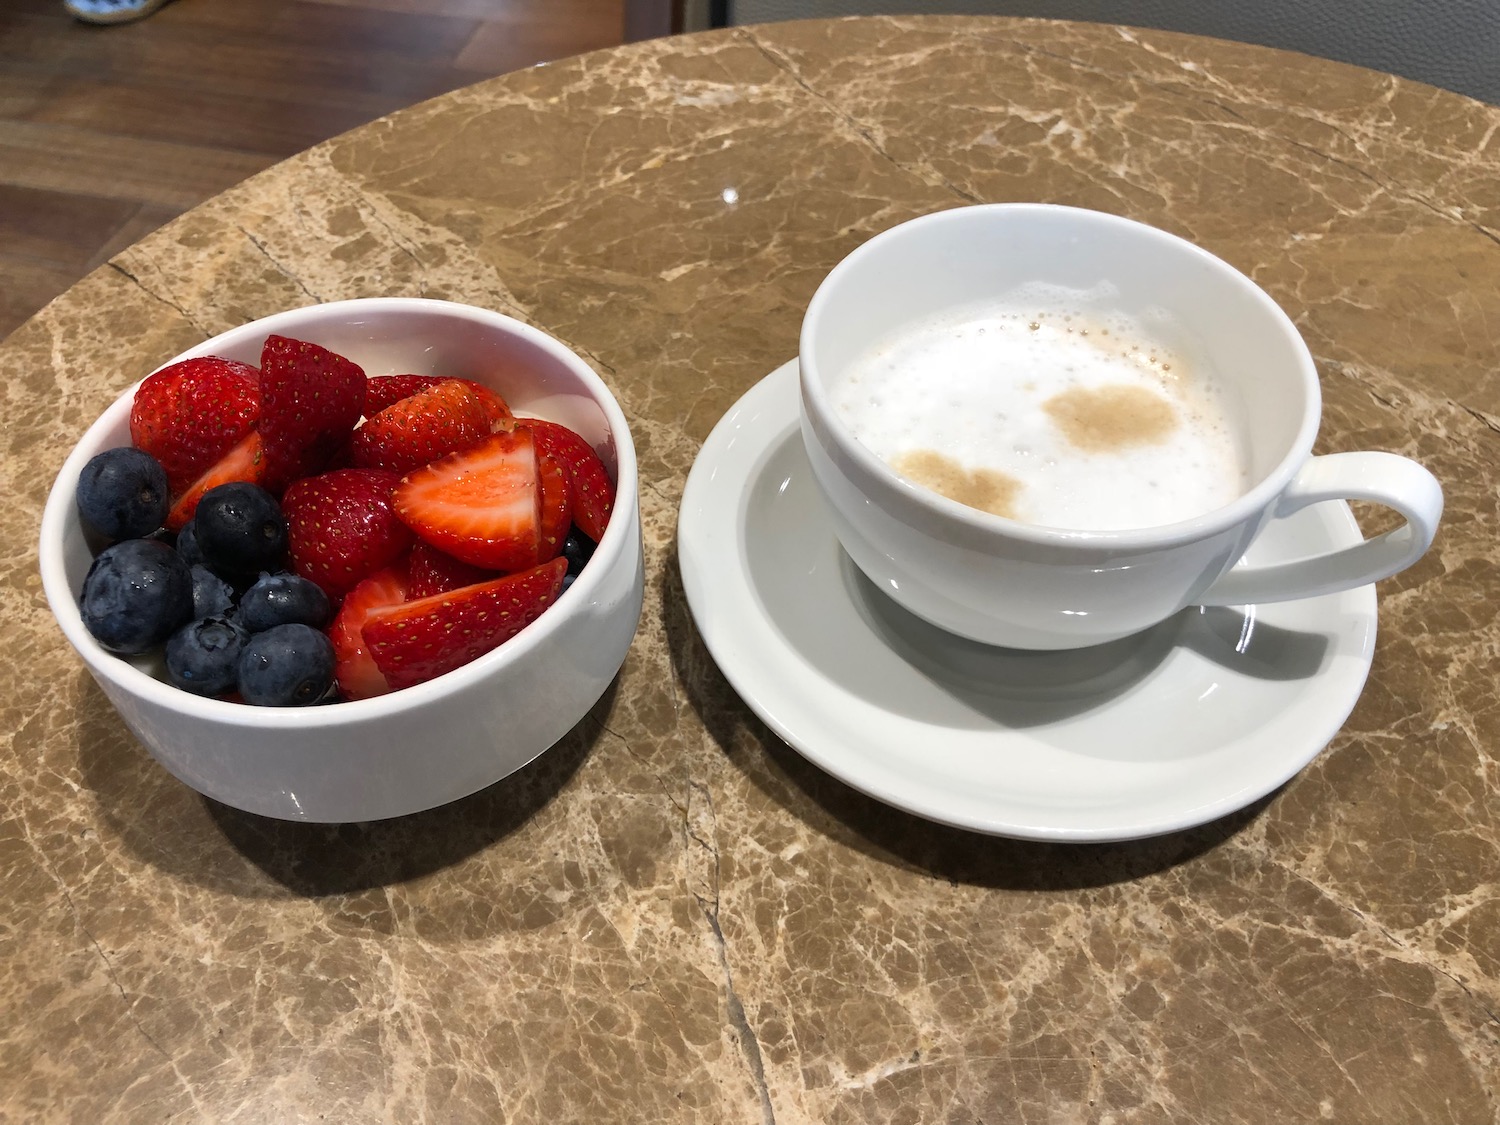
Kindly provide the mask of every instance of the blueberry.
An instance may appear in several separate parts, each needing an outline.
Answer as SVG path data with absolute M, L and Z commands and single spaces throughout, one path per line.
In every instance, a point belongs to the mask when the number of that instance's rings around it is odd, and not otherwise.
M 252 634 L 286 623 L 302 623 L 317 629 L 324 628 L 331 619 L 331 607 L 326 594 L 317 584 L 295 573 L 262 574 L 242 597 L 239 610 L 239 621 Z
M 300 706 L 318 703 L 328 696 L 334 681 L 335 659 L 332 644 L 322 632 L 305 624 L 292 623 L 280 625 L 251 636 L 240 657 L 238 682 L 241 695 L 247 703 L 264 706 Z
M 574 526 L 564 542 L 562 553 L 567 560 L 567 574 L 576 577 L 582 570 L 584 566 L 592 556 L 596 548 L 596 542 Z
M 575 581 L 577 576 L 573 574 L 565 574 L 563 580 L 561 588 L 563 592 L 570 588 Z
M 123 654 L 139 654 L 164 641 L 193 615 L 193 583 L 190 569 L 170 546 L 152 539 L 130 539 L 107 548 L 94 559 L 83 584 L 80 607 L 83 623 L 100 644 L 111 651 Z
M 104 451 L 91 459 L 81 472 L 76 491 L 76 499 L 80 517 L 90 528 L 112 542 L 148 536 L 162 525 L 170 506 L 170 491 L 165 471 L 155 458 L 134 447 L 122 447 Z
M 259 572 L 279 570 L 287 548 L 287 525 L 279 504 L 270 493 L 254 484 L 236 481 L 217 486 L 204 493 L 197 506 L 193 522 L 195 541 L 206 565 L 225 578 L 239 575 L 252 576 Z
M 178 531 L 175 545 L 178 553 L 189 566 L 205 562 L 197 544 L 195 524 L 194 520 L 190 520 Z
M 165 649 L 165 663 L 169 681 L 179 688 L 201 696 L 220 696 L 234 689 L 238 681 L 240 657 L 249 636 L 239 625 L 222 616 L 209 616 L 194 621 L 182 627 L 168 639 Z
M 225 615 L 234 606 L 234 589 L 202 564 L 192 564 L 190 570 L 192 579 L 193 615 L 195 619 Z

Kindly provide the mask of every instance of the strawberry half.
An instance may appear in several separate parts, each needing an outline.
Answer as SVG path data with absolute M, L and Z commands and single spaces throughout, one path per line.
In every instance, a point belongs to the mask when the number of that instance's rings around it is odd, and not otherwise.
M 259 428 L 272 484 L 283 487 L 292 480 L 321 471 L 348 441 L 350 433 L 364 413 L 366 378 L 360 366 L 316 344 L 271 334 L 264 343 L 261 360 Z
M 472 380 L 459 380 L 472 389 L 484 405 L 490 424 L 491 430 L 496 432 L 512 428 L 515 422 L 514 416 L 503 397 L 489 387 Z
M 490 423 L 484 404 L 471 388 L 460 380 L 441 380 L 378 411 L 353 433 L 350 456 L 353 466 L 385 469 L 402 474 L 453 452 L 472 447 L 490 435 Z
M 363 626 L 363 638 L 371 658 L 393 690 L 424 682 L 464 665 L 510 639 L 538 617 L 559 595 L 568 564 L 560 557 L 525 572 L 371 612 Z
M 500 576 L 492 570 L 477 567 L 442 552 L 421 540 L 416 540 L 408 557 L 408 597 L 415 599 L 452 591 L 467 586 L 491 580 Z
M 411 374 L 373 376 L 367 381 L 365 414 L 371 416 L 406 397 L 447 381 L 459 382 L 468 387 L 482 402 L 492 431 L 510 428 L 515 419 L 504 399 L 496 392 L 473 380 Z
M 409 473 L 396 488 L 392 501 L 397 515 L 419 538 L 442 551 L 475 566 L 507 572 L 529 569 L 537 564 L 541 526 L 541 493 L 536 452 L 530 431 L 498 432 L 473 448 L 453 454 Z
M 538 563 L 547 561 L 561 553 L 572 524 L 572 493 L 568 469 L 552 455 L 538 455 L 541 496 L 541 519 Z
M 407 596 L 407 579 L 400 565 L 384 568 L 360 582 L 346 596 L 328 632 L 335 654 L 335 678 L 343 697 L 350 700 L 369 698 L 389 692 L 391 686 L 372 658 L 363 638 L 363 627 L 374 613 L 401 604 Z
M 541 419 L 527 418 L 517 424 L 533 433 L 539 456 L 551 456 L 567 467 L 570 479 L 573 522 L 595 542 L 601 540 L 616 499 L 615 487 L 597 453 L 579 434 L 557 423 Z
M 201 357 L 178 362 L 147 377 L 136 391 L 131 407 L 130 428 L 132 443 L 161 462 L 173 494 L 179 494 L 245 437 L 254 425 L 259 412 L 259 372 L 252 366 L 220 357 Z
M 392 404 L 428 388 L 442 381 L 441 377 L 412 374 L 395 374 L 382 376 L 372 376 L 367 380 L 365 398 L 365 414 L 371 417 Z
M 198 503 L 204 494 L 213 487 L 235 481 L 244 481 L 260 485 L 264 484 L 266 468 L 259 432 L 252 430 L 186 488 L 169 511 L 165 525 L 171 531 L 178 531 L 194 517 Z
M 400 477 L 385 470 L 352 468 L 335 470 L 296 481 L 286 489 L 281 506 L 287 521 L 289 552 L 293 571 L 319 585 L 333 600 L 353 589 L 362 580 L 403 556 L 412 544 L 412 533 L 393 511 L 392 494 Z

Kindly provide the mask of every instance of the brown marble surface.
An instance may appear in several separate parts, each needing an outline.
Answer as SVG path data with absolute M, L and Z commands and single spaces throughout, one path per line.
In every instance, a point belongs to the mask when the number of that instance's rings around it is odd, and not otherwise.
M 936 17 L 793 24 L 651 42 L 513 74 L 378 121 L 278 166 L 170 224 L 89 277 L 0 345 L 4 742 L 0 776 L 0 1122 L 410 1122 L 1494 1122 L 1500 1119 L 1500 797 L 1496 543 L 1500 426 L 1500 109 L 1371 72 L 1257 48 L 1097 26 Z M 1446 483 L 1446 525 L 1426 560 L 1380 588 L 1380 637 L 1366 693 L 1329 749 L 1272 798 L 1202 829 L 1136 844 L 1067 847 L 1011 842 L 940 828 L 872 802 L 804 763 L 740 704 L 705 651 L 684 605 L 675 560 L 675 511 L 686 472 L 713 422 L 755 380 L 794 354 L 802 307 L 829 266 L 874 231 L 933 208 L 996 200 L 1049 200 L 1116 211 L 1191 237 L 1251 274 L 1293 315 L 1320 363 L 1328 409 L 1320 449 L 1386 448 L 1421 458 Z M 158 768 L 116 718 L 48 616 L 36 571 L 34 542 L 44 494 L 69 445 L 119 389 L 180 349 L 248 319 L 309 302 L 382 293 L 439 296 L 510 311 L 562 337 L 590 358 L 620 396 L 640 449 L 648 572 L 647 613 L 618 686 L 566 740 L 518 776 L 446 809 L 380 824 L 315 828 L 262 820 L 205 801 Z

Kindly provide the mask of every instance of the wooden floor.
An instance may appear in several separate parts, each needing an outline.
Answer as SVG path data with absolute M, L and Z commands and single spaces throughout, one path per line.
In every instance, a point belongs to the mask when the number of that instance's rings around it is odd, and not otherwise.
M 65 15 L 61 0 L 0 0 L 0 338 L 112 254 L 204 199 L 288 155 L 396 109 L 496 74 L 623 42 L 625 0 L 177 0 L 142 22 L 112 27 L 85 26 Z

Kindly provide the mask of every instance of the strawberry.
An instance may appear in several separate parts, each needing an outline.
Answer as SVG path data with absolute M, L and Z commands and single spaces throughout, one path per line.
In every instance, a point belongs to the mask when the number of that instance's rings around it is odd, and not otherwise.
M 515 422 L 514 416 L 504 399 L 495 391 L 480 383 L 470 380 L 461 380 L 475 392 L 484 404 L 489 420 L 491 430 L 495 432 L 512 428 Z
M 561 553 L 572 523 L 572 504 L 568 470 L 559 460 L 549 455 L 539 455 L 538 462 L 540 472 L 541 506 L 540 540 L 538 562 L 547 561 Z
M 390 497 L 400 478 L 386 470 L 353 468 L 336 470 L 296 481 L 286 489 L 281 505 L 287 521 L 289 549 L 293 571 L 318 584 L 333 600 L 349 591 L 362 580 L 403 556 L 412 543 L 412 532 L 395 516 Z
M 602 462 L 595 451 L 581 436 L 560 424 L 540 419 L 528 418 L 519 423 L 533 433 L 539 456 L 553 456 L 569 469 L 572 504 L 572 519 L 582 532 L 597 542 L 601 539 L 615 502 L 615 489 Z
M 130 415 L 131 439 L 136 447 L 156 458 L 166 471 L 172 493 L 179 494 L 242 439 L 254 425 L 259 412 L 259 372 L 252 366 L 212 355 L 182 361 L 149 375 L 135 392 Z
M 509 572 L 535 567 L 540 543 L 541 506 L 538 464 L 530 431 L 519 430 L 497 432 L 476 447 L 453 454 L 411 472 L 398 484 L 392 500 L 397 515 L 424 541 L 446 553 L 477 566 Z
M 352 464 L 359 467 L 383 468 L 401 474 L 456 451 L 468 448 L 485 439 L 490 433 L 489 420 L 481 398 L 460 380 L 440 380 L 432 386 L 420 390 L 375 413 L 354 433 L 350 453 Z
M 475 566 L 446 554 L 418 539 L 413 545 L 408 558 L 409 583 L 408 596 L 415 599 L 452 591 L 462 587 L 488 581 L 500 576 L 496 572 Z
M 566 560 L 559 558 L 524 572 L 371 612 L 363 627 L 363 638 L 371 658 L 393 690 L 411 686 L 451 671 L 494 649 L 536 619 L 559 596 L 567 567 Z
M 449 380 L 448 377 L 401 374 L 371 377 L 367 382 L 365 413 L 370 417 L 402 399 Z M 513 415 L 502 397 L 496 392 L 476 381 L 464 379 L 452 379 L 467 386 L 483 403 L 492 431 L 510 428 L 514 421 Z
M 365 412 L 367 416 L 373 416 L 387 407 L 422 390 L 426 389 L 442 381 L 441 377 L 412 374 L 395 374 L 382 376 L 372 376 L 367 380 L 365 398 Z
M 172 531 L 178 531 L 194 517 L 199 500 L 211 488 L 233 481 L 243 481 L 264 485 L 266 469 L 259 432 L 252 430 L 187 487 L 169 511 L 165 526 Z
M 328 632 L 335 654 L 335 678 L 344 699 L 365 699 L 385 693 L 392 689 L 371 657 L 362 634 L 365 623 L 375 612 L 401 604 L 407 596 L 407 579 L 402 567 L 398 565 L 381 569 L 357 584 L 346 596 Z
M 344 445 L 363 413 L 366 379 L 360 366 L 315 344 L 271 334 L 266 340 L 262 350 L 260 388 L 260 417 L 258 422 L 272 485 L 282 487 L 297 478 L 321 471 Z

